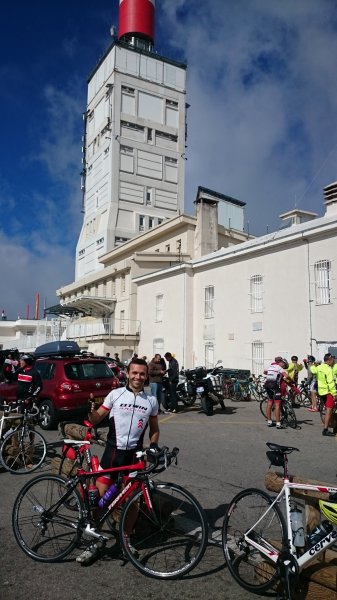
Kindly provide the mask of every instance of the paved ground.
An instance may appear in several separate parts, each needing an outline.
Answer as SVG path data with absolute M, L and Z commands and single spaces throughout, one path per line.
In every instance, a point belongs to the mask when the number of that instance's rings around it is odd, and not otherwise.
M 292 454 L 290 461 L 291 472 L 337 485 L 336 442 L 334 438 L 322 438 L 319 414 L 308 413 L 305 409 L 297 410 L 300 429 L 279 431 L 267 428 L 256 403 L 228 403 L 226 413 L 218 409 L 212 417 L 206 417 L 197 407 L 172 415 L 160 415 L 161 444 L 180 447 L 179 462 L 165 473 L 162 479 L 176 482 L 186 487 L 199 499 L 206 511 L 213 538 L 200 565 L 182 581 L 159 581 L 146 578 L 116 557 L 113 546 L 101 559 L 89 567 L 80 567 L 74 560 L 78 551 L 65 562 L 56 564 L 44 564 L 32 561 L 19 549 L 13 537 L 11 526 L 11 511 L 14 499 L 28 476 L 15 476 L 1 472 L 1 504 L 0 536 L 1 542 L 0 581 L 0 600 L 7 600 L 49 600 L 89 600 L 93 599 L 113 600 L 122 598 L 126 600 L 160 599 L 181 600 L 245 600 L 256 597 L 241 589 L 232 579 L 225 565 L 221 547 L 217 542 L 225 509 L 229 500 L 240 490 L 246 487 L 263 487 L 264 476 L 268 466 L 265 454 L 265 441 L 272 441 L 297 446 L 302 452 Z M 57 432 L 44 432 L 49 442 L 48 462 L 44 470 L 49 470 L 51 457 L 58 451 L 61 443 Z

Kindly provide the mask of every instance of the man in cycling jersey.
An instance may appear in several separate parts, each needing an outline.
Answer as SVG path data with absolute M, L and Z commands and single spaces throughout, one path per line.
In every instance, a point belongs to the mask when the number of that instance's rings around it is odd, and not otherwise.
M 280 421 L 281 407 L 281 397 L 286 394 L 286 382 L 287 374 L 286 370 L 288 367 L 288 363 L 286 359 L 279 356 L 278 355 L 268 368 L 264 372 L 266 375 L 266 380 L 264 385 L 268 395 L 269 401 L 268 399 L 266 410 L 268 427 L 272 427 L 274 424 L 271 416 L 273 403 L 275 403 L 275 409 L 276 429 L 283 429 Z
M 100 463 L 100 469 L 106 469 L 112 467 L 125 466 L 134 462 L 136 452 L 142 448 L 145 432 L 149 426 L 150 448 L 158 449 L 159 433 L 158 416 L 158 403 L 156 398 L 144 392 L 144 385 L 148 378 L 148 365 L 143 359 L 135 358 L 129 364 L 127 368 L 127 375 L 128 381 L 126 387 L 118 388 L 110 392 L 100 407 L 96 411 L 93 404 L 88 418 L 95 425 L 99 423 L 109 414 L 109 430 L 107 438 L 107 444 Z M 96 542 L 83 552 L 76 560 L 84 565 L 89 562 L 98 554 L 99 546 Z M 114 481 L 111 476 L 103 475 L 95 481 L 101 497 Z
M 330 353 L 324 354 L 324 362 L 318 366 L 312 365 L 311 368 L 311 372 L 317 377 L 318 395 L 321 396 L 325 404 L 326 410 L 324 420 L 324 427 L 322 433 L 323 436 L 332 436 L 336 435 L 328 430 L 331 416 L 333 410 L 337 399 L 337 390 L 333 375 L 333 366 L 336 358 Z

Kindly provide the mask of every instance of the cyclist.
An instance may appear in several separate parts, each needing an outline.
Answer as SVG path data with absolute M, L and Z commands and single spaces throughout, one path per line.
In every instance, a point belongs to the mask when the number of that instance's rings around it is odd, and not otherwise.
M 328 430 L 331 415 L 337 399 L 337 393 L 336 386 L 333 375 L 333 366 L 336 358 L 330 353 L 324 354 L 324 362 L 318 366 L 312 365 L 311 367 L 311 371 L 317 378 L 317 385 L 318 395 L 321 396 L 325 404 L 326 410 L 324 420 L 324 427 L 322 433 L 323 436 L 332 436 L 336 435 Z
M 289 382 L 294 383 L 297 387 L 298 381 L 298 376 L 299 372 L 303 369 L 303 364 L 298 362 L 298 356 L 294 355 L 295 356 L 292 356 L 287 369 L 288 378 Z
M 307 358 L 302 360 L 307 370 L 307 384 L 310 390 L 311 406 L 307 410 L 311 412 L 319 412 L 317 404 L 317 380 L 313 373 L 311 372 L 311 368 L 313 365 L 318 366 L 319 362 L 316 362 L 315 357 L 311 355 L 307 355 Z
M 15 374 L 17 381 L 16 395 L 18 400 L 24 401 L 28 405 L 32 404 L 38 397 L 43 387 L 41 376 L 34 366 L 34 357 L 28 354 L 23 354 L 20 358 L 19 363 L 20 365 Z
M 266 380 L 264 386 L 268 395 L 269 401 L 268 399 L 266 410 L 268 427 L 272 427 L 274 424 L 271 416 L 273 403 L 275 403 L 275 408 L 276 428 L 281 429 L 283 428 L 280 421 L 281 409 L 281 398 L 286 394 L 287 388 L 286 383 L 288 362 L 284 357 L 277 356 L 268 368 L 264 372 L 266 376 Z
M 109 414 L 109 429 L 106 448 L 100 462 L 100 469 L 106 469 L 112 467 L 125 466 L 134 462 L 136 452 L 142 448 L 145 431 L 149 425 L 150 448 L 157 450 L 159 438 L 158 411 L 158 403 L 156 398 L 144 392 L 144 385 L 148 378 L 148 367 L 146 361 L 135 357 L 127 366 L 128 384 L 124 387 L 116 389 L 109 393 L 102 405 L 96 411 L 92 402 L 89 420 L 95 425 L 99 423 Z M 97 542 L 89 546 L 76 560 L 80 563 L 85 564 L 89 562 L 99 553 L 100 546 Z M 103 475 L 95 480 L 101 497 L 112 483 L 112 477 Z

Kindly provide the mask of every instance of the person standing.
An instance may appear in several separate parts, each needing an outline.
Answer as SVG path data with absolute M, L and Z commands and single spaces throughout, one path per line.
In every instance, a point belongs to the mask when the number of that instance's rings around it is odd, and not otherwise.
M 164 356 L 168 363 L 167 375 L 168 377 L 169 383 L 170 405 L 169 410 L 173 413 L 177 413 L 178 407 L 177 409 L 178 400 L 176 391 L 179 380 L 179 365 L 177 360 L 173 356 L 170 352 L 166 352 Z
M 333 375 L 333 366 L 336 358 L 330 353 L 324 354 L 324 361 L 322 364 L 315 366 L 316 365 L 311 366 L 311 371 L 317 378 L 317 387 L 318 395 L 322 397 L 322 399 L 325 403 L 326 410 L 324 420 L 324 427 L 322 433 L 323 436 L 334 436 L 335 434 L 329 431 L 329 423 L 333 408 L 337 399 L 337 393 L 336 386 Z
M 34 366 L 34 357 L 27 354 L 25 354 L 20 357 L 20 366 L 15 373 L 17 380 L 17 386 L 16 390 L 17 400 L 24 400 L 27 405 L 37 399 L 43 387 L 41 376 Z
M 318 366 L 319 363 L 316 361 L 315 357 L 311 355 L 307 355 L 307 358 L 302 360 L 307 370 L 307 384 L 310 392 L 311 406 L 307 410 L 310 412 L 319 412 L 317 404 L 317 382 L 316 378 L 312 372 L 311 373 L 311 368 L 313 365 Z
M 158 406 L 156 398 L 144 392 L 144 386 L 148 376 L 148 367 L 146 362 L 137 358 L 130 362 L 127 368 L 128 383 L 125 387 L 119 388 L 110 392 L 100 407 L 96 411 L 94 403 L 91 403 L 91 410 L 88 417 L 92 424 L 97 425 L 109 414 L 109 430 L 107 438 L 107 444 L 100 462 L 100 470 L 132 464 L 136 459 L 136 452 L 142 449 L 145 433 L 149 426 L 150 449 L 158 450 L 159 433 L 158 414 Z M 103 543 L 98 541 L 89 545 L 75 560 L 85 565 L 97 556 Z M 96 479 L 96 484 L 101 497 L 117 477 L 107 474 Z
M 158 352 L 148 364 L 149 380 L 151 394 L 157 398 L 159 410 L 159 415 L 163 412 L 161 409 L 162 396 L 163 390 L 163 377 L 165 373 L 166 369 L 166 365 L 163 367 L 161 355 Z
M 268 427 L 272 427 L 274 424 L 272 420 L 272 406 L 275 402 L 275 409 L 276 429 L 283 429 L 280 421 L 281 413 L 281 401 L 286 392 L 286 383 L 288 363 L 284 357 L 277 356 L 267 369 L 264 372 L 266 376 L 266 380 L 264 385 L 269 398 L 267 404 L 266 411 Z
M 298 376 L 299 372 L 303 369 L 303 364 L 298 362 L 298 356 L 294 355 L 291 358 L 291 360 L 287 369 L 288 379 L 297 386 L 298 382 Z

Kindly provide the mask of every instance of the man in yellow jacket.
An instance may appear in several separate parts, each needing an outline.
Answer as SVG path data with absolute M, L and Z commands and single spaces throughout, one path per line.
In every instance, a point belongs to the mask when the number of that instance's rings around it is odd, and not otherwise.
M 324 355 L 324 362 L 319 365 L 312 365 L 310 368 L 311 372 L 317 377 L 318 394 L 325 402 L 326 412 L 324 422 L 324 428 L 322 434 L 325 436 L 334 436 L 334 433 L 329 431 L 328 428 L 331 415 L 337 399 L 337 392 L 333 374 L 333 366 L 336 358 L 330 353 Z

